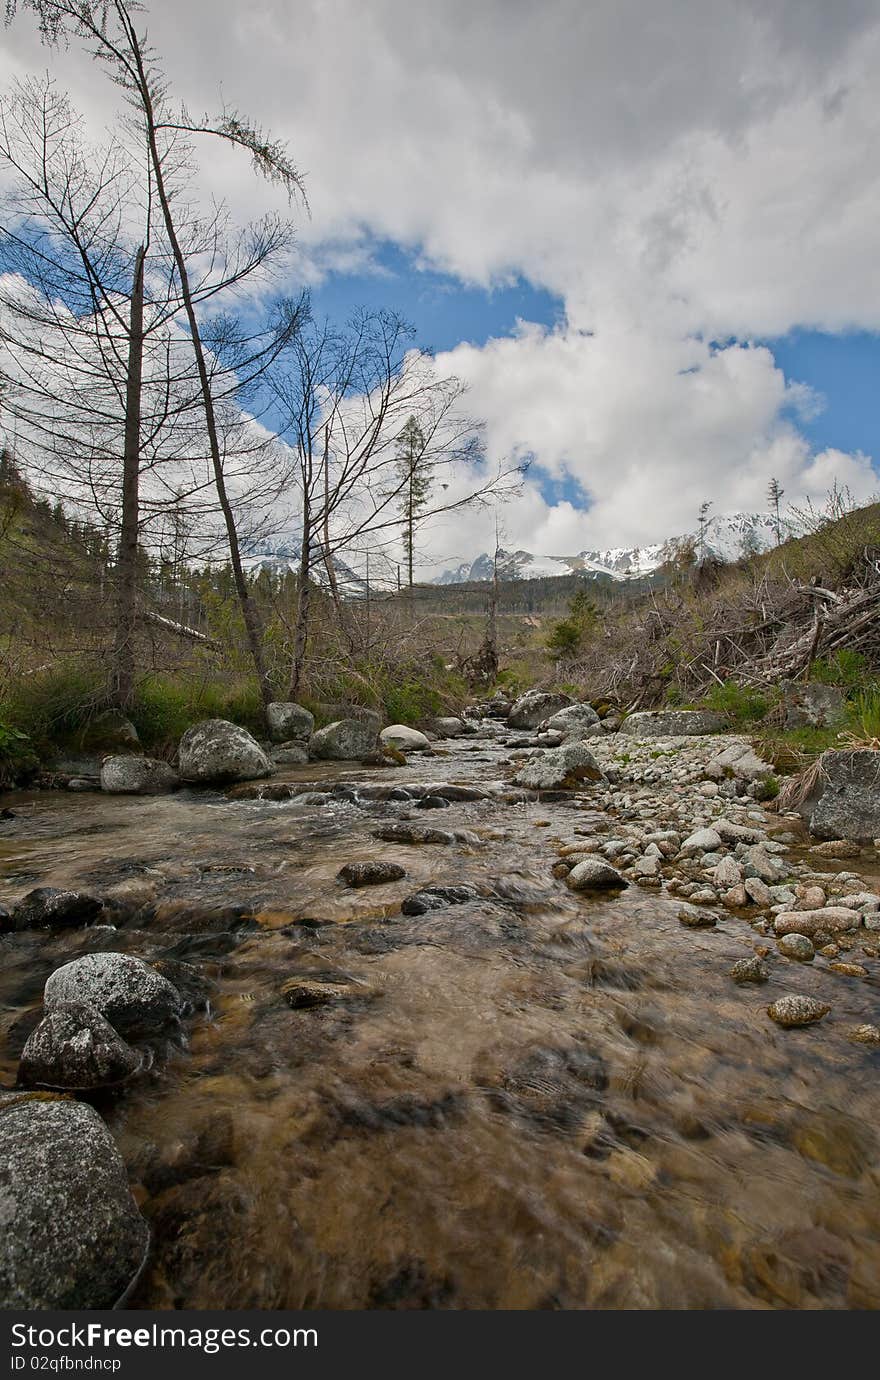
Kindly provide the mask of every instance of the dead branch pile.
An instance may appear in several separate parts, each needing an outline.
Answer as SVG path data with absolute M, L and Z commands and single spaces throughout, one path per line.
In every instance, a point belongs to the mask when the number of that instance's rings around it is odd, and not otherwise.
M 880 669 L 880 554 L 874 546 L 865 548 L 847 570 L 847 585 L 834 589 L 814 579 L 807 582 L 775 572 L 751 573 L 746 569 L 731 570 L 709 589 L 695 581 L 651 594 L 618 614 L 606 616 L 601 635 L 593 639 L 575 670 L 582 681 L 632 707 L 649 707 L 667 699 L 672 686 L 687 700 L 701 697 L 714 685 L 731 679 L 761 689 L 788 679 L 806 679 L 814 663 L 846 649 L 860 653 L 871 667 Z

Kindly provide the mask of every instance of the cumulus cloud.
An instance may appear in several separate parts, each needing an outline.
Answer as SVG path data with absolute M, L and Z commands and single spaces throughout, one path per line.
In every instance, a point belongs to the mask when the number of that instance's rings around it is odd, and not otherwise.
M 306 176 L 313 217 L 301 225 L 298 272 L 305 282 L 345 265 L 365 265 L 373 238 L 389 238 L 465 281 L 489 285 L 518 274 L 561 295 L 565 324 L 550 333 L 529 325 L 480 349 L 462 345 L 441 361 L 471 382 L 471 408 L 486 417 L 492 454 L 532 454 L 544 473 L 576 479 L 591 501 L 587 512 L 564 502 L 549 506 L 534 477 L 503 515 L 513 540 L 534 550 L 646 541 L 691 527 L 698 504 L 709 497 L 717 509 L 762 506 L 768 478 L 775 474 L 795 501 L 838 481 L 865 497 L 876 487 L 868 457 L 829 450 L 813 456 L 802 431 L 803 418 L 821 402 L 779 370 L 768 349 L 739 343 L 801 327 L 880 330 L 875 238 L 880 209 L 880 112 L 875 75 L 880 59 L 880 16 L 873 0 L 710 0 L 547 0 L 540 7 L 524 0 L 408 0 L 315 0 L 292 7 L 287 0 L 191 0 L 185 7 L 161 1 L 150 8 L 149 27 L 177 89 L 193 109 L 240 105 L 287 138 Z M 248 215 L 272 201 L 233 154 L 215 150 L 204 170 L 204 192 L 228 198 L 235 212 Z M 97 124 L 108 117 L 114 96 L 75 48 L 57 58 L 59 74 Z M 46 64 L 29 24 L 21 18 L 12 29 L 0 76 Z M 488 515 L 477 514 L 431 541 L 487 545 Z

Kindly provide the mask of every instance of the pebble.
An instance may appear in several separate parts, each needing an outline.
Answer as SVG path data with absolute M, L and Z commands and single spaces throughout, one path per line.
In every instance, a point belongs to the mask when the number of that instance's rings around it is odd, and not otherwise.
M 857 1043 L 869 1045 L 880 1045 L 880 1029 L 877 1025 L 866 1023 L 851 1028 L 846 1037 L 851 1041 Z

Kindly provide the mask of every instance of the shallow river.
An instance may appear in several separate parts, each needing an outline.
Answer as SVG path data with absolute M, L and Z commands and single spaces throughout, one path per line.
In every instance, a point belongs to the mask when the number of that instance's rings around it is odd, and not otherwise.
M 194 1308 L 747 1309 L 880 1307 L 880 1053 L 845 1040 L 842 1028 L 877 1018 L 877 982 L 837 983 L 833 1020 L 804 1030 L 779 1030 L 766 1019 L 767 1004 L 786 989 L 776 968 L 764 988 L 737 987 L 727 976 L 732 962 L 753 952 L 757 937 L 742 920 L 723 914 L 713 931 L 683 930 L 674 898 L 633 887 L 610 901 L 574 895 L 550 875 L 555 843 L 606 827 L 585 798 L 537 803 L 502 797 L 410 813 L 419 824 L 471 833 L 453 846 L 378 843 L 370 832 L 409 811 L 407 803 L 244 801 L 197 793 L 152 799 L 45 793 L 0 798 L 17 816 L 0 827 L 0 899 L 8 904 L 36 884 L 78 884 L 103 893 L 121 883 L 146 903 L 149 923 L 2 940 L 0 1082 L 14 1083 L 19 1050 L 38 1016 L 42 985 L 50 970 L 79 953 L 112 948 L 193 966 L 194 1013 L 143 1080 L 96 1101 L 124 1155 L 136 1197 L 154 1230 L 153 1255 L 130 1306 Z M 437 780 L 493 786 L 507 776 L 499 749 L 472 741 L 392 773 L 332 766 L 291 769 L 284 778 L 328 789 L 343 781 L 399 785 Z M 401 917 L 400 900 L 427 882 L 475 884 L 484 899 L 419 917 Z M 336 1004 L 294 1011 L 280 991 L 287 978 L 312 974 L 356 983 Z M 409 875 L 397 883 L 351 890 L 335 879 L 341 864 L 369 857 L 400 861 Z M 822 994 L 823 975 L 805 966 L 797 989 Z

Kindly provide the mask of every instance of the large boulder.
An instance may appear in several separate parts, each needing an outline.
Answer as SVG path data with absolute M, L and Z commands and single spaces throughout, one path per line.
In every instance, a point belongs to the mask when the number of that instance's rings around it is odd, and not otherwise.
M 773 774 L 773 766 L 757 754 L 750 744 L 742 740 L 736 740 L 711 759 L 707 767 L 707 775 L 716 779 L 733 778 L 741 781 L 752 782 L 763 780 Z
M 110 952 L 84 955 L 55 970 L 45 982 L 44 1001 L 47 1012 L 58 1003 L 84 1002 L 92 1006 L 120 1033 L 149 1033 L 179 1019 L 185 1005 L 180 993 L 166 978 L 140 959 L 128 954 Z
M 320 703 L 315 707 L 320 716 L 327 724 L 343 720 L 351 719 L 374 726 L 377 735 L 382 725 L 382 717 L 376 710 L 360 705 L 343 702 L 335 703 Z
M 149 1243 L 149 1229 L 131 1195 L 123 1161 L 101 1117 L 88 1105 L 68 1100 L 14 1094 L 0 1101 L 0 1305 L 5 1309 L 110 1309 L 120 1300 L 143 1264 Z
M 840 722 L 844 716 L 844 693 L 840 687 L 817 682 L 804 683 L 789 681 L 782 684 L 786 728 L 813 727 L 823 727 Z
M 584 703 L 576 703 L 559 710 L 543 723 L 542 727 L 544 731 L 563 734 L 563 741 L 575 741 L 605 734 L 599 716 L 590 704 Z
M 584 781 L 597 781 L 602 779 L 602 774 L 594 757 L 582 744 L 574 743 L 543 752 L 530 759 L 514 778 L 516 784 L 533 790 L 547 790 L 572 788 Z
M 826 751 L 821 758 L 821 776 L 818 786 L 818 798 L 807 804 L 811 834 L 826 839 L 868 840 L 880 837 L 880 752 L 870 749 L 853 749 L 846 751 Z
M 216 719 L 199 723 L 186 731 L 179 743 L 179 764 L 181 777 L 188 782 L 208 784 L 258 779 L 272 774 L 273 766 L 267 755 L 247 730 L 228 721 Z
M 356 719 L 343 719 L 329 724 L 313 733 L 309 741 L 309 755 L 314 759 L 343 760 L 360 760 L 376 750 L 378 735 L 375 725 L 371 722 L 363 722 Z
M 436 734 L 442 738 L 454 738 L 474 731 L 472 727 L 465 724 L 461 718 L 452 716 L 442 716 L 432 720 L 431 726 Z
M 14 907 L 7 928 L 16 932 L 44 928 L 53 930 L 86 926 L 94 922 L 104 909 L 102 901 L 90 893 L 49 887 L 39 887 L 28 892 Z
M 124 1041 L 96 1008 L 84 1002 L 56 1002 L 30 1035 L 22 1052 L 18 1075 L 19 1084 L 71 1091 L 90 1090 L 125 1082 L 143 1067 L 143 1056 Z
M 266 715 L 269 734 L 272 741 L 278 743 L 285 743 L 292 740 L 299 741 L 307 741 L 314 731 L 314 716 L 305 708 L 293 702 L 272 702 L 267 706 Z
M 180 784 L 179 777 L 166 762 L 152 758 L 130 755 L 118 755 L 105 758 L 101 767 L 100 779 L 101 789 L 108 793 L 147 795 L 165 794 L 174 791 Z
M 530 690 L 515 701 L 507 717 L 508 724 L 511 728 L 526 729 L 536 728 L 560 710 L 573 704 L 571 698 L 566 694 Z
M 429 740 L 423 732 L 402 724 L 393 724 L 382 730 L 379 735 L 380 741 L 383 745 L 390 745 L 403 752 L 422 751 L 429 751 L 431 746 Z
M 631 736 L 644 738 L 704 735 L 723 733 L 730 727 L 723 713 L 707 710 L 666 710 L 662 711 L 640 711 L 628 715 L 620 725 L 620 731 Z

